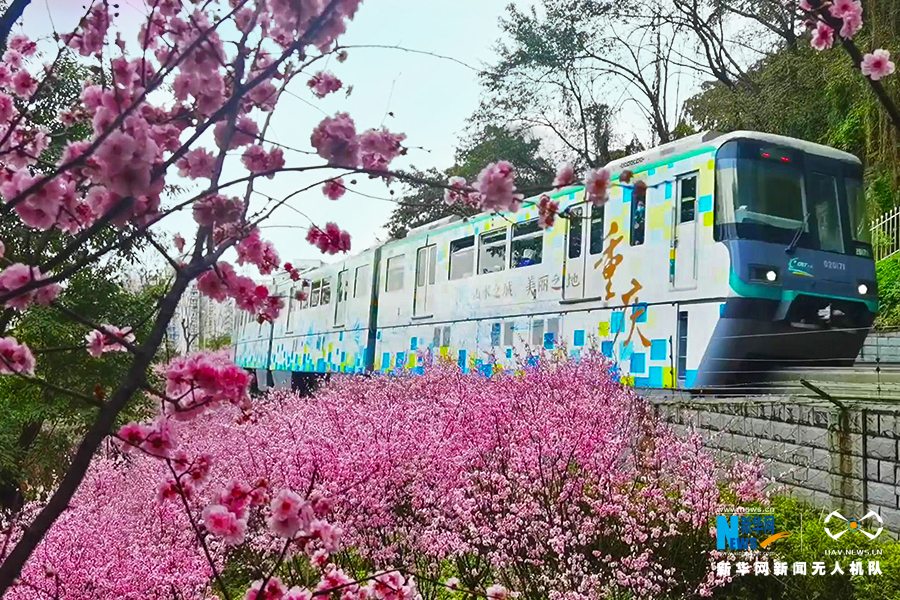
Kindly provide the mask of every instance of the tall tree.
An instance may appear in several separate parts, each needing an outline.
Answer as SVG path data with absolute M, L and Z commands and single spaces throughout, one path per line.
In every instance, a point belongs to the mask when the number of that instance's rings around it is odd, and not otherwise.
M 636 107 L 648 121 L 653 143 L 671 141 L 673 126 L 678 122 L 677 67 L 672 60 L 676 47 L 674 29 L 657 20 L 652 30 L 639 28 L 629 17 L 637 11 L 637 2 L 606 3 L 584 0 L 543 0 L 526 10 L 511 4 L 501 26 L 505 35 L 498 45 L 499 60 L 482 74 L 485 96 L 477 117 L 484 122 L 506 123 L 519 128 L 526 127 L 552 134 L 571 159 L 587 167 L 598 167 L 609 161 L 610 121 L 623 105 Z

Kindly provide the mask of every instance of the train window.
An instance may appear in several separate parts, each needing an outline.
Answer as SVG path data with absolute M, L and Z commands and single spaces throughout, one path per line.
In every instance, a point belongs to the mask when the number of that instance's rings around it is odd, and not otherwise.
M 440 327 L 435 327 L 434 330 L 433 340 L 433 344 L 432 344 L 434 348 L 440 348 L 441 336 L 442 331 Z
M 310 296 L 309 307 L 315 307 L 319 305 L 320 295 L 322 282 L 321 280 L 317 280 L 312 283 L 312 287 Z
M 547 324 L 546 333 L 552 334 L 557 339 L 559 335 L 559 330 L 560 322 L 559 318 L 552 318 L 547 320 Z
M 285 331 L 290 333 L 292 330 L 292 325 L 291 321 L 293 308 L 295 300 L 294 298 L 295 294 L 295 289 L 292 285 L 288 293 L 287 304 L 287 313 Z
M 402 290 L 403 286 L 404 270 L 404 255 L 399 255 L 387 259 L 386 268 L 386 277 L 385 292 L 392 292 Z
M 331 291 L 330 284 L 331 282 L 330 277 L 322 279 L 321 294 L 321 300 L 320 304 L 324 306 L 330 303 L 331 295 Z
M 494 323 L 491 327 L 491 347 L 497 347 L 500 345 L 501 331 L 501 323 Z
M 356 298 L 368 293 L 369 289 L 369 283 L 371 278 L 370 265 L 364 265 L 357 268 L 355 272 L 354 288 L 353 297 Z
M 568 257 L 573 259 L 581 256 L 582 247 L 583 211 L 583 207 L 578 207 L 569 211 L 570 215 L 569 222 Z
M 505 267 L 507 229 L 505 226 L 502 230 L 488 232 L 481 235 L 479 258 L 479 273 L 484 274 L 502 271 Z
M 591 255 L 595 255 L 601 253 L 603 249 L 604 237 L 604 206 L 593 206 L 591 209 L 590 234 L 589 243 L 589 251 Z
M 513 346 L 514 342 L 514 330 L 512 321 L 507 321 L 504 325 L 503 345 L 508 347 L 509 346 Z
M 543 231 L 540 227 L 538 219 L 527 221 L 513 225 L 510 261 L 511 268 L 517 268 L 540 264 L 542 259 L 543 237 Z
M 643 245 L 645 236 L 646 198 L 646 186 L 635 186 L 632 193 L 631 210 L 631 225 L 630 246 Z
M 543 343 L 544 324 L 544 320 L 533 320 L 532 325 L 531 345 L 535 349 L 542 347 Z
M 442 346 L 449 347 L 451 339 L 451 327 L 449 326 L 443 327 Z
M 309 307 L 310 305 L 311 292 L 310 290 L 311 282 L 308 280 L 303 280 L 302 284 L 301 289 L 304 293 L 304 298 L 302 301 L 300 308 L 304 309 Z
M 859 179 L 845 178 L 851 230 L 851 235 L 853 240 L 867 243 L 871 243 L 871 233 L 866 206 L 865 195 L 862 190 L 862 183 Z
M 474 270 L 474 247 L 475 243 L 474 236 L 469 236 L 450 242 L 449 279 L 454 280 L 464 278 L 472 275 Z
M 844 243 L 839 213 L 837 184 L 835 176 L 813 172 L 810 178 L 810 196 L 813 200 L 821 250 L 844 253 Z
M 679 223 L 693 222 L 695 218 L 697 179 L 696 175 L 693 175 L 679 180 L 680 190 L 680 202 Z

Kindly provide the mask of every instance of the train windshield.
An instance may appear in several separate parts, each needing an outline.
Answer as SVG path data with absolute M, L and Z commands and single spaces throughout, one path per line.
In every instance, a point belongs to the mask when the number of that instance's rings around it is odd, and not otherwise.
M 834 159 L 808 155 L 793 149 L 771 148 L 744 142 L 730 142 L 722 146 L 716 161 L 716 221 L 718 238 L 753 239 L 839 253 L 862 254 L 847 245 L 870 244 L 864 196 L 859 179 L 850 175 L 857 166 Z M 842 216 L 843 204 L 847 205 L 847 217 Z

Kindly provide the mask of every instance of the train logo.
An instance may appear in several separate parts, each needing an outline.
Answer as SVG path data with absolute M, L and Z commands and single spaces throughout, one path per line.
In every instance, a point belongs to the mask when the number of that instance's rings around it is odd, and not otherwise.
M 813 265 L 798 258 L 792 258 L 788 265 L 789 272 L 795 275 L 809 277 L 813 277 L 812 271 L 813 269 Z

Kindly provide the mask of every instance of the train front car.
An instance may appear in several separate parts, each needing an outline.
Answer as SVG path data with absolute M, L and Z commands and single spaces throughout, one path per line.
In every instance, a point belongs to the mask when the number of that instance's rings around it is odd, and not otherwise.
M 815 368 L 853 365 L 877 312 L 877 289 L 874 262 L 862 182 L 862 169 L 858 158 L 832 148 L 774 135 L 737 132 L 720 138 L 715 158 L 715 239 L 727 248 L 730 261 L 729 292 L 698 370 L 694 388 L 765 382 L 773 371 L 793 367 Z

